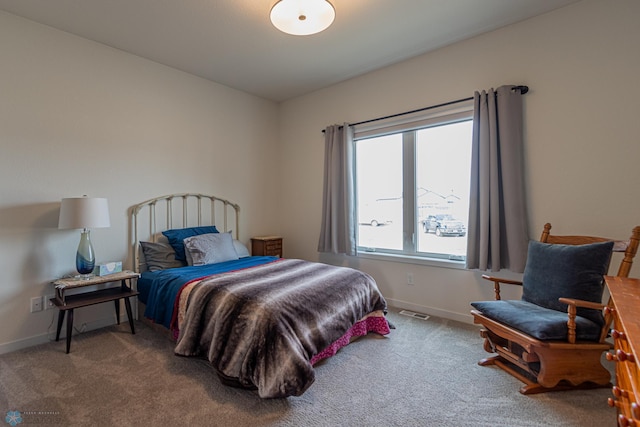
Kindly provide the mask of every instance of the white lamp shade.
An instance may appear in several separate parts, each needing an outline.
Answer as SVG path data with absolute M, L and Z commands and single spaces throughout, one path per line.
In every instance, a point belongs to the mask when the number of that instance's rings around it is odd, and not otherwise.
M 326 0 L 281 0 L 275 4 L 271 10 L 270 17 L 274 26 L 283 32 L 294 35 L 306 35 L 318 33 L 329 27 L 335 18 L 335 10 L 331 3 Z
M 60 211 L 58 229 L 103 228 L 110 227 L 110 220 L 109 215 L 108 202 L 106 198 L 99 198 L 80 197 L 76 198 L 66 198 L 62 199 Z

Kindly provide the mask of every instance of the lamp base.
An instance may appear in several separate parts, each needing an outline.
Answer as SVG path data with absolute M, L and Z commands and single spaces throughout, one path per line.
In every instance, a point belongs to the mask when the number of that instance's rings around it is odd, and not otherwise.
M 86 277 L 81 280 L 85 280 L 89 277 L 92 277 L 95 264 L 95 257 L 94 252 L 90 238 L 90 230 L 84 229 L 81 233 L 81 237 L 76 256 L 76 269 L 81 277 Z

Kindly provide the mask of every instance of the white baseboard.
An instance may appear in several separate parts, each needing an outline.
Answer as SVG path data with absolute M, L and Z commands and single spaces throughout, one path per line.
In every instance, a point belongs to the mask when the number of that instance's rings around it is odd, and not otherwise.
M 0 354 L 4 354 L 25 348 L 50 342 L 55 341 L 55 337 L 57 321 L 57 314 L 56 319 L 52 324 L 48 332 L 30 337 L 6 343 L 0 343 Z M 111 316 L 87 322 L 78 323 L 74 322 L 74 335 L 78 334 L 77 330 L 82 330 L 82 333 L 109 326 L 116 324 L 114 316 Z M 65 351 L 66 329 L 66 318 L 62 328 L 59 341 L 61 347 L 61 351 Z M 125 312 L 121 317 L 120 323 L 124 322 L 128 324 L 128 319 Z M 72 347 L 73 345 L 73 337 L 72 339 Z
M 404 309 L 433 316 L 456 321 L 469 324 L 473 324 L 473 317 L 469 314 L 462 314 L 455 312 L 449 311 L 427 306 L 424 306 L 396 299 L 386 298 L 388 305 L 395 308 Z
M 473 317 L 469 314 L 462 314 L 454 312 L 416 304 L 400 300 L 387 298 L 386 299 L 389 306 L 401 309 L 405 309 L 438 317 L 458 321 L 464 323 L 473 324 Z M 55 341 L 55 321 L 49 332 L 15 341 L 0 344 L 0 354 L 4 354 L 25 348 L 46 343 L 51 341 Z M 83 332 L 94 330 L 116 324 L 115 319 L 111 316 L 104 318 L 79 324 L 74 324 L 74 329 L 84 328 Z M 64 351 L 64 342 L 66 338 L 66 325 L 63 325 L 61 332 L 60 343 L 62 351 Z M 126 313 L 121 313 L 121 323 L 128 322 Z M 140 312 L 136 303 L 133 314 L 136 319 Z

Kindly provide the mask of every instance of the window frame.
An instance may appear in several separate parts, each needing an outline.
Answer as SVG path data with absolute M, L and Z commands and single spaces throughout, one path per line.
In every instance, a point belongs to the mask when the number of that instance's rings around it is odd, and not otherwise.
M 402 134 L 403 190 L 402 215 L 403 219 L 402 240 L 403 250 L 378 248 L 372 248 L 360 245 L 358 231 L 356 237 L 357 256 L 364 258 L 381 259 L 398 262 L 415 263 L 450 268 L 465 269 L 465 259 L 453 259 L 454 254 L 427 252 L 418 252 L 418 240 L 420 229 L 418 225 L 417 187 L 416 164 L 417 160 L 416 151 L 416 132 L 422 129 L 469 121 L 473 121 L 473 99 L 467 99 L 428 110 L 415 112 L 405 115 L 392 117 L 373 122 L 368 122 L 354 126 L 354 136 L 353 141 L 355 154 L 355 145 L 360 141 L 395 134 Z M 353 161 L 354 179 L 354 195 L 355 217 L 359 218 L 357 194 L 357 155 L 354 155 Z M 360 226 L 356 220 L 356 228 Z

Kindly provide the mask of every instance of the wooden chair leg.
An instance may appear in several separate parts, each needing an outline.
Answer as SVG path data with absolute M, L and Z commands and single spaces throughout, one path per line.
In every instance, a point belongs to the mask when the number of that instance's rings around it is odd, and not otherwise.
M 534 355 L 540 363 L 540 371 L 536 372 L 518 365 L 525 362 L 518 360 L 515 364 L 515 356 L 509 354 L 514 360 L 505 357 L 504 350 L 490 346 L 500 354 L 482 360 L 477 363 L 481 366 L 487 366 L 494 365 L 526 384 L 518 390 L 525 395 L 554 391 L 611 387 L 610 378 L 610 372 L 601 365 L 601 356 L 605 348 L 595 348 L 587 350 L 583 350 L 578 353 L 574 350 L 569 349 L 565 350 L 556 348 L 552 350 L 547 348 L 538 348 Z M 567 370 L 567 361 L 571 361 L 572 370 Z M 567 372 L 573 372 L 573 375 L 568 375 Z M 526 376 L 528 372 L 531 376 Z
M 590 382 L 586 382 L 578 385 L 573 385 L 566 383 L 559 384 L 553 387 L 548 388 L 541 385 L 537 383 L 529 384 L 524 386 L 519 390 L 521 394 L 525 395 L 542 393 L 546 392 L 557 391 L 578 390 L 582 390 L 600 388 L 610 388 L 613 386 L 610 382 L 606 384 L 598 384 Z
M 490 362 L 482 366 L 493 365 L 498 367 L 502 370 L 514 377 L 526 385 L 520 389 L 521 394 L 522 390 L 537 386 L 538 384 L 517 370 L 518 368 L 514 367 L 511 363 L 500 356 L 496 356 L 492 358 L 486 359 L 485 360 L 493 359 Z
M 600 348 L 574 350 L 576 349 L 552 349 L 541 347 L 536 350 L 541 362 L 540 371 L 537 377 L 539 383 L 544 387 L 552 389 L 560 384 L 566 384 L 566 386 L 573 388 L 578 388 L 585 383 L 592 383 L 603 387 L 609 385 L 611 380 L 611 372 L 602 366 L 601 360 L 603 352 L 609 350 L 606 344 Z

